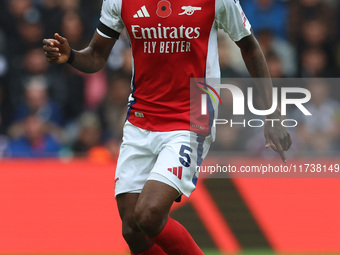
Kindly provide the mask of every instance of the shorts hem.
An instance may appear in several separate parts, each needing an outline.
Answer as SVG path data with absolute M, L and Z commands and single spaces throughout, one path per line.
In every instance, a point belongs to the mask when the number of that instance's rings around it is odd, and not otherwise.
M 151 172 L 150 175 L 147 180 L 152 180 L 159 181 L 168 185 L 172 187 L 178 191 L 179 192 L 179 196 L 184 195 L 187 197 L 191 196 L 189 195 L 194 191 L 188 192 L 183 192 L 181 188 L 179 187 L 167 177 L 161 174 L 162 173 L 155 172 Z
M 142 191 L 142 189 L 132 189 L 134 190 L 129 189 L 131 190 L 126 190 L 115 192 L 115 200 L 117 196 L 122 194 L 129 193 L 141 193 Z

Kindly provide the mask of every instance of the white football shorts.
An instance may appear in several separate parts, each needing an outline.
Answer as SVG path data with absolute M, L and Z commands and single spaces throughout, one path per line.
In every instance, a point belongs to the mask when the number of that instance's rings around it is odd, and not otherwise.
M 211 136 L 206 137 L 186 130 L 163 132 L 145 130 L 135 126 L 127 120 L 124 127 L 124 133 L 117 165 L 115 180 L 115 196 L 125 193 L 141 193 L 142 190 L 147 180 L 154 180 L 162 182 L 176 189 L 181 195 L 183 194 L 188 197 L 195 189 L 198 178 L 197 166 L 200 166 L 203 160 L 207 154 L 212 140 Z

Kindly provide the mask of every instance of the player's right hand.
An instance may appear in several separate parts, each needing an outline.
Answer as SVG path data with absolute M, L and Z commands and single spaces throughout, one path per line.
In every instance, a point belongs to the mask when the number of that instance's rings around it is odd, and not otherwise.
M 47 61 L 50 63 L 56 63 L 58 64 L 65 63 L 68 61 L 71 51 L 71 49 L 68 42 L 66 38 L 62 37 L 57 33 L 54 34 L 55 39 L 44 39 L 43 41 L 43 45 L 44 43 L 43 49 L 45 53 Z
M 273 125 L 268 122 L 267 121 L 265 126 L 264 131 L 266 142 L 265 148 L 271 148 L 275 151 L 279 153 L 283 162 L 287 163 L 286 157 L 284 151 L 286 151 L 291 147 L 292 143 L 291 137 L 286 127 L 284 127 L 276 122 Z M 279 116 L 277 119 L 281 119 Z

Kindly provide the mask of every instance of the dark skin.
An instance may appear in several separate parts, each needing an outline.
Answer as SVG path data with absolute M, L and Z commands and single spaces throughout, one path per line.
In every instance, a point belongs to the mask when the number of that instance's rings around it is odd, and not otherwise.
M 150 248 L 154 243 L 146 237 L 152 238 L 156 236 L 161 232 L 165 225 L 169 214 L 169 211 L 174 201 L 179 195 L 178 191 L 172 187 L 157 181 L 147 181 L 141 193 L 142 194 L 131 193 L 121 194 L 117 196 L 117 202 L 119 211 L 123 225 L 123 236 L 128 244 L 132 252 L 136 254 L 143 252 Z M 257 86 L 266 109 L 269 109 L 272 104 L 272 85 L 268 68 L 264 57 L 256 38 L 252 34 L 240 40 L 237 44 L 241 50 L 242 55 L 250 74 L 254 78 L 264 78 L 255 80 Z M 88 47 L 80 51 L 75 51 L 75 57 L 72 66 L 81 71 L 87 73 L 93 73 L 98 71 L 104 67 L 116 39 L 103 38 L 96 31 Z M 271 123 L 267 123 L 264 130 L 266 141 L 266 148 L 270 147 L 279 153 L 283 161 L 286 162 L 286 157 L 284 151 L 288 150 L 292 142 L 288 131 L 280 125 L 271 126 Z M 71 50 L 66 38 L 61 37 L 59 34 L 55 34 L 55 39 L 43 39 L 45 53 L 48 62 L 59 64 L 66 63 L 69 58 Z M 269 119 L 282 119 L 278 110 L 266 117 Z
M 80 51 L 75 51 L 75 57 L 72 66 L 82 72 L 87 73 L 93 73 L 97 72 L 102 69 L 105 65 L 112 49 L 117 39 L 106 38 L 102 37 L 96 31 L 88 47 Z M 68 42 L 66 38 L 61 37 L 57 32 L 55 35 L 55 39 L 44 39 L 43 42 L 44 46 L 43 47 L 48 62 L 58 64 L 66 63 L 69 58 L 71 50 Z
M 272 84 L 270 75 L 269 70 L 261 49 L 255 37 L 252 32 L 252 35 L 244 38 L 236 43 L 241 50 L 241 53 L 247 68 L 250 74 L 254 79 L 263 102 L 266 110 L 272 106 Z M 291 147 L 292 141 L 289 133 L 286 128 L 274 121 L 274 128 L 270 122 L 267 122 L 265 126 L 264 133 L 266 141 L 265 147 L 268 148 L 270 147 L 274 150 L 279 153 L 283 162 L 285 163 L 287 162 L 286 157 L 284 151 L 286 151 Z M 277 110 L 272 114 L 265 117 L 268 119 L 281 119 L 281 116 L 279 110 Z
M 123 226 L 123 236 L 128 244 L 131 251 L 135 254 L 141 253 L 149 249 L 154 244 L 147 236 L 150 238 L 156 237 L 162 230 L 166 223 L 172 203 L 179 195 L 178 191 L 164 183 L 151 180 L 146 182 L 142 191 L 141 194 L 131 193 L 120 194 L 116 197 L 120 215 Z

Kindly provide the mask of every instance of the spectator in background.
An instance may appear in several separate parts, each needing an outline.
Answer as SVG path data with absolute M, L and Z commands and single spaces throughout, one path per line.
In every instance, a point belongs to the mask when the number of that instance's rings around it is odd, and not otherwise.
M 9 71 L 8 63 L 7 38 L 5 32 L 3 28 L 6 21 L 2 19 L 1 15 L 3 14 L 3 10 L 0 10 L 0 134 L 4 134 L 9 124 L 10 114 L 11 116 L 10 98 L 8 88 L 8 69 Z M 0 9 L 6 5 L 2 2 L 0 5 Z
M 233 122 L 242 123 L 245 116 L 239 116 L 233 115 L 233 98 L 232 93 L 228 90 L 224 89 L 220 91 L 221 102 L 222 101 L 224 105 L 219 105 L 219 113 L 218 118 L 228 120 L 228 123 L 219 125 L 216 128 L 216 137 L 215 142 L 211 144 L 211 151 L 240 151 L 244 149 L 243 147 L 247 138 L 249 134 L 249 129 L 242 128 L 242 124 L 238 125 L 231 125 L 231 119 Z M 237 86 L 242 90 L 244 90 L 244 80 L 242 80 L 242 85 L 238 84 L 238 79 L 227 79 L 226 82 Z
M 3 101 L 4 95 L 3 97 L 4 91 L 4 86 L 1 81 L 0 79 L 0 133 L 1 135 L 4 131 L 3 116 L 4 102 L 3 104 L 4 99 Z
M 287 40 L 275 36 L 270 30 L 266 29 L 258 31 L 258 41 L 264 54 L 266 58 L 270 55 L 275 54 L 280 60 L 282 66 L 283 76 L 288 77 L 293 76 L 297 74 L 297 66 L 296 62 L 297 58 L 295 49 L 292 46 Z
M 5 20 L 4 27 L 5 32 L 8 37 L 8 46 L 7 48 L 11 67 L 15 67 L 27 50 L 33 47 L 37 47 L 41 46 L 41 41 L 44 35 L 44 29 L 41 20 L 41 15 L 38 9 L 34 7 L 30 0 L 10 0 L 12 1 L 7 1 L 6 12 L 4 19 Z
M 95 113 L 91 112 L 84 112 L 80 117 L 78 121 L 79 121 L 79 126 L 78 135 L 76 140 L 72 146 L 72 149 L 76 156 L 86 156 L 90 149 L 101 144 L 101 128 L 100 121 L 98 117 Z
M 218 39 L 219 62 L 221 71 L 221 77 L 223 78 L 227 78 L 236 77 L 234 78 L 242 77 L 241 74 L 236 71 L 231 64 L 232 60 L 231 59 L 230 53 L 230 49 L 228 46 L 227 40 L 224 34 L 219 34 Z
M 122 65 L 125 60 L 123 55 L 124 49 L 129 48 L 131 48 L 130 47 L 127 35 L 125 30 L 123 30 L 120 36 L 119 40 L 117 40 L 110 54 L 107 62 L 107 66 L 106 66 L 108 74 L 111 76 L 116 70 L 121 68 Z
M 0 77 L 0 134 L 4 134 L 5 135 L 9 126 L 11 122 L 12 114 L 13 114 L 12 109 L 10 102 L 9 92 L 8 81 L 8 76 L 2 76 L 4 77 Z
M 105 140 L 114 140 L 121 141 L 122 137 L 123 126 L 126 118 L 127 112 L 127 99 L 131 91 L 130 86 L 130 80 L 123 76 L 124 77 L 117 77 L 110 80 L 108 91 L 106 96 L 104 100 L 98 109 L 98 114 L 100 118 L 101 124 L 103 128 Z
M 39 157 L 57 157 L 62 147 L 56 140 L 54 137 L 47 133 L 45 124 L 42 118 L 35 115 L 31 115 L 23 120 L 23 135 L 18 138 L 11 141 L 9 145 L 8 152 L 9 157 L 27 157 L 32 158 Z
M 292 1 L 290 6 L 289 29 L 289 37 L 296 47 L 299 54 L 298 58 L 299 66 L 299 74 L 304 76 L 304 60 L 305 56 L 301 56 L 306 53 L 306 48 L 318 48 L 319 57 L 321 60 L 321 55 L 324 55 L 325 61 L 325 69 L 328 69 L 326 76 L 332 76 L 336 73 L 332 70 L 335 66 L 336 63 L 334 41 L 337 29 L 337 25 L 335 20 L 336 8 L 331 7 L 327 1 L 319 0 L 300 0 L 296 1 Z
M 302 33 L 300 37 L 298 37 L 297 45 L 297 49 L 300 53 L 299 60 L 301 66 L 302 56 L 303 52 L 308 48 L 312 48 L 317 49 L 325 54 L 326 61 L 325 66 L 326 64 L 326 69 L 330 70 L 330 74 L 334 66 L 335 61 L 333 56 L 334 56 L 335 51 L 334 47 L 332 47 L 334 43 L 331 38 L 329 30 L 321 20 L 311 20 L 305 22 L 302 27 Z
M 338 1 L 336 1 L 337 3 L 336 24 L 337 24 L 336 35 L 336 41 L 335 45 L 332 46 L 335 47 L 336 51 L 336 59 L 337 69 L 337 73 L 340 73 L 340 24 L 340 5 Z
M 301 46 L 301 48 L 303 48 L 307 46 L 319 47 L 325 49 L 327 49 L 330 45 L 332 41 L 330 35 L 331 34 L 328 27 L 326 27 L 326 24 L 321 20 L 320 20 L 314 19 L 316 20 L 309 20 L 304 22 L 302 26 L 302 30 L 300 36 L 298 36 L 298 42 Z
M 302 77 L 306 77 L 310 78 L 315 77 L 331 77 L 333 73 L 331 69 L 327 66 L 328 61 L 327 54 L 320 48 L 306 48 L 302 53 L 301 60 L 302 64 L 301 65 L 300 76 Z
M 63 15 L 61 25 L 61 34 L 66 37 L 68 38 L 69 42 L 73 44 L 75 49 L 83 49 L 87 44 L 86 34 L 85 32 L 84 23 L 81 19 L 80 15 L 77 12 L 73 11 L 68 11 Z
M 297 43 L 297 42 L 303 33 L 302 31 L 304 26 L 305 22 L 313 20 L 317 20 L 322 22 L 327 29 L 327 33 L 332 37 L 336 33 L 335 12 L 334 8 L 331 8 L 326 1 L 322 0 L 295 0 L 291 2 L 290 7 L 290 11 L 288 27 L 289 38 L 293 43 Z
M 250 77 L 247 69 L 244 63 L 243 59 L 239 50 L 236 44 L 232 41 L 228 35 L 221 31 L 218 31 L 218 45 L 219 49 L 221 49 L 223 55 L 227 55 L 227 59 L 226 63 L 223 63 L 226 60 L 220 58 L 219 61 L 220 61 L 225 65 L 223 66 L 228 65 L 227 69 L 228 68 L 232 69 L 232 73 L 234 72 L 240 77 Z M 228 72 L 231 70 L 227 70 L 227 73 L 228 75 Z M 226 77 L 227 75 L 223 75 L 223 77 Z
M 29 116 L 34 115 L 38 116 L 44 123 L 46 131 L 57 136 L 61 136 L 62 132 L 61 128 L 63 119 L 61 111 L 60 106 L 52 100 L 50 98 L 48 95 L 46 81 L 42 78 L 35 78 L 28 81 L 26 85 L 24 97 L 23 101 L 16 106 L 13 114 L 14 118 L 8 132 L 11 137 L 18 137 L 25 132 L 25 128 L 22 124 L 24 119 L 25 119 Z
M 6 39 L 5 32 L 1 27 L 1 22 L 0 25 L 0 78 L 6 75 L 8 71 L 8 67 L 7 52 L 7 43 Z M 1 16 L 1 12 L 0 14 Z
M 21 101 L 24 94 L 26 82 L 34 78 L 42 78 L 46 80 L 48 89 L 50 92 L 54 100 L 58 101 L 59 103 L 63 102 L 66 89 L 64 84 L 61 79 L 62 77 L 55 75 L 51 72 L 49 72 L 49 66 L 45 59 L 44 53 L 38 48 L 33 48 L 30 50 L 28 50 L 24 56 L 22 63 L 16 66 L 16 68 L 11 70 L 10 77 L 10 82 L 9 86 L 10 92 L 11 102 L 14 107 L 18 105 Z
M 276 53 L 271 53 L 266 56 L 266 58 L 268 67 L 272 78 L 285 78 L 284 70 L 282 62 L 278 55 L 274 54 Z
M 303 115 L 298 109 L 293 115 L 295 119 L 299 120 L 299 125 L 297 130 L 298 134 L 296 137 L 301 150 L 306 156 L 335 156 L 334 152 L 340 149 L 339 143 L 340 133 L 340 104 L 332 99 L 330 97 L 330 88 L 326 81 L 321 79 L 312 79 L 307 86 L 307 88 L 312 94 L 311 101 L 304 106 L 309 110 L 313 117 Z
M 126 47 L 122 50 L 121 54 L 122 58 L 122 63 L 120 68 L 115 70 L 108 70 L 109 72 L 109 76 L 110 78 L 119 77 L 126 77 L 126 78 L 131 80 L 132 76 L 132 56 L 131 49 L 130 47 Z
M 6 156 L 6 155 L 8 148 L 8 138 L 5 136 L 0 134 L 0 159 L 1 159 Z
M 8 4 L 4 1 L 0 1 L 0 31 L 1 29 L 4 33 L 5 31 L 4 26 L 5 28 L 6 18 L 5 20 L 6 16 L 7 8 L 6 4 Z
M 286 38 L 287 22 L 287 16 L 288 12 L 286 3 L 282 1 L 272 0 L 252 0 L 244 2 L 243 7 L 244 11 L 247 15 L 247 17 L 252 25 L 253 29 L 256 35 L 258 31 L 263 30 L 269 30 L 277 37 L 282 38 Z
M 216 130 L 216 139 L 214 143 L 212 144 L 211 149 L 212 152 L 221 151 L 225 152 L 226 151 L 232 151 L 236 152 L 238 151 L 242 151 L 242 146 L 239 142 L 240 137 L 242 132 L 241 128 L 237 128 L 236 126 L 231 127 L 230 124 L 222 124 L 224 125 L 219 125 L 217 129 Z
M 28 50 L 34 47 L 38 47 L 41 43 L 41 39 L 42 39 L 44 35 L 44 31 L 43 26 L 40 20 L 40 19 L 37 18 L 37 20 L 26 20 L 22 21 L 18 24 L 18 28 L 20 39 L 20 44 L 21 48 L 19 51 L 21 50 L 25 50 L 21 53 L 25 53 Z M 16 49 L 17 52 L 18 50 L 19 49 Z
M 24 101 L 16 107 L 14 115 L 15 121 L 20 121 L 26 118 L 30 115 L 34 114 L 39 116 L 46 123 L 50 123 L 60 127 L 62 126 L 62 115 L 60 107 L 57 103 L 50 99 L 47 89 L 47 81 L 42 78 L 34 78 L 27 82 L 25 89 L 25 94 Z
M 118 157 L 119 149 L 121 141 L 123 134 L 123 127 L 126 119 L 127 113 L 127 100 L 126 100 L 131 92 L 130 86 L 131 84 L 131 77 L 127 77 L 126 75 L 119 76 L 117 73 L 115 77 L 110 79 L 107 95 L 98 109 L 97 113 L 100 118 L 101 124 L 103 128 L 103 135 L 104 143 L 106 147 L 111 153 L 112 157 Z
M 25 93 L 27 80 L 28 81 L 36 79 L 44 80 L 50 99 L 59 105 L 63 114 L 68 122 L 73 118 L 77 118 L 81 112 L 85 109 L 84 82 L 83 76 L 73 70 L 68 66 L 62 66 L 57 69 L 49 68 L 49 66 L 45 59 L 44 53 L 39 48 L 34 48 L 26 52 L 22 66 L 19 65 L 16 70 L 11 71 L 9 85 L 9 91 L 10 101 L 14 109 L 22 102 Z
M 84 81 L 84 88 L 85 106 L 87 110 L 94 111 L 99 107 L 107 92 L 107 83 L 108 83 L 107 79 L 107 75 L 104 69 L 94 74 L 86 74 L 78 72 L 77 73 L 81 75 L 83 77 Z
M 41 11 L 42 19 L 44 22 L 44 26 L 45 32 L 48 31 L 60 31 L 60 26 L 63 13 L 60 7 L 60 0 L 43 0 L 41 6 L 39 6 Z M 47 36 L 46 32 L 45 35 Z
M 71 12 L 78 13 L 82 19 L 82 22 L 84 22 L 84 27 L 88 28 L 89 34 L 85 33 L 87 34 L 84 35 L 90 39 L 92 37 L 92 33 L 96 28 L 98 24 L 98 16 L 100 12 L 102 3 L 102 1 L 84 0 L 59 0 L 60 6 L 63 13 L 66 13 Z
M 67 0 L 59 0 L 61 8 L 64 13 L 71 11 L 72 12 L 80 12 L 81 10 L 80 11 L 81 4 L 81 0 L 71 0 L 73 1 Z
M 71 123 L 78 119 L 81 114 L 86 110 L 85 95 L 85 87 L 84 89 L 85 84 L 84 77 L 81 75 L 68 65 L 63 65 L 65 66 L 60 66 L 59 74 L 62 76 L 58 78 L 62 83 L 65 90 L 63 96 L 63 100 L 57 102 L 62 106 L 64 121 L 65 125 Z
M 2 14 L 0 20 L 2 20 L 1 24 L 7 35 L 11 37 L 13 36 L 17 36 L 17 23 L 18 23 L 24 20 L 32 14 L 30 13 L 36 13 L 34 7 L 31 2 L 30 0 L 12 0 L 10 1 L 1 1 L 2 12 L 0 13 Z

